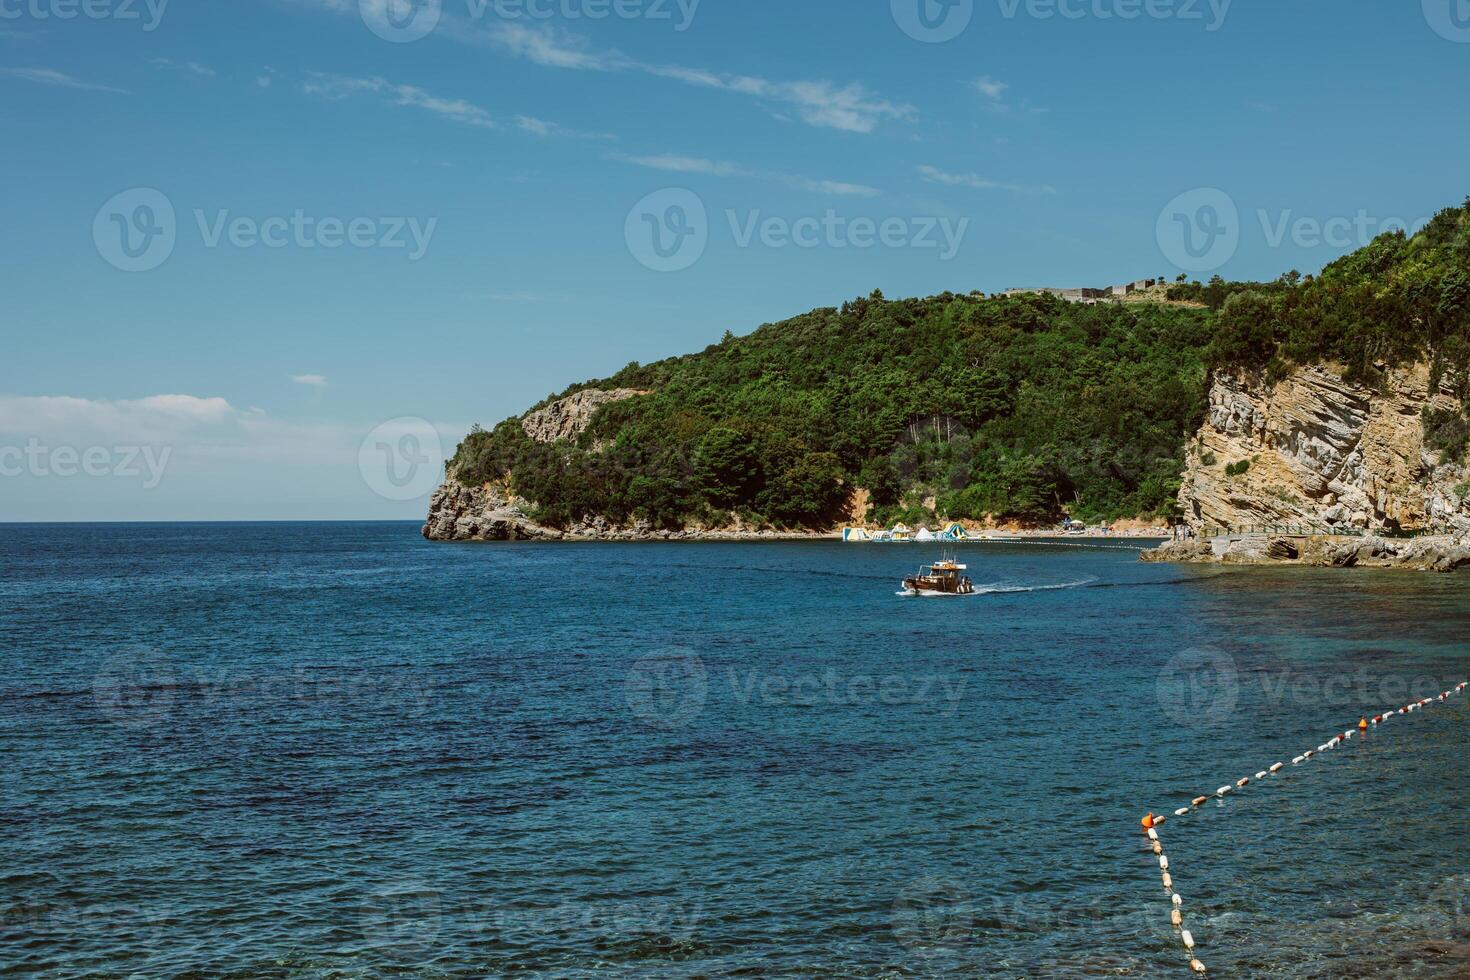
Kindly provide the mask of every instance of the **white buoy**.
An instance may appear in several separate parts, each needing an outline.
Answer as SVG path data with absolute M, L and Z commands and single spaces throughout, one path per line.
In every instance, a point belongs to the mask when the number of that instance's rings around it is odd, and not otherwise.
M 1183 816 L 1189 814 L 1189 807 L 1182 807 L 1175 811 L 1175 816 Z
M 1269 774 L 1265 771 L 1261 771 L 1254 776 L 1257 781 L 1263 780 Z
M 1158 841 L 1159 839 L 1157 832 L 1152 828 L 1147 829 L 1147 836 L 1149 840 L 1154 841 Z
M 1304 760 L 1305 756 L 1296 756 L 1292 761 L 1294 765 L 1301 764 Z
M 1161 870 L 1166 872 L 1169 868 L 1169 864 L 1167 856 L 1163 855 L 1159 855 L 1159 862 Z
M 1232 791 L 1233 787 L 1227 785 L 1219 788 L 1216 792 L 1216 796 L 1223 797 Z
M 1171 896 L 1172 904 L 1177 908 L 1182 908 L 1182 897 L 1177 892 Z
M 1181 938 L 1186 949 L 1193 951 L 1195 947 L 1195 942 L 1189 930 L 1184 930 L 1181 935 Z

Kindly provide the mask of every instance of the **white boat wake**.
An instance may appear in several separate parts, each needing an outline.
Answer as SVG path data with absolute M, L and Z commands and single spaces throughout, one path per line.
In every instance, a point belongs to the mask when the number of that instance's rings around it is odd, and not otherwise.
M 1094 576 L 1069 582 L 1040 585 L 1019 585 L 1002 583 L 976 584 L 973 592 L 963 595 L 924 590 L 920 591 L 908 590 L 900 590 L 896 595 L 906 597 L 950 597 L 959 598 L 1001 594 L 1014 594 L 1060 590 L 1082 587 L 1098 582 L 1098 578 Z

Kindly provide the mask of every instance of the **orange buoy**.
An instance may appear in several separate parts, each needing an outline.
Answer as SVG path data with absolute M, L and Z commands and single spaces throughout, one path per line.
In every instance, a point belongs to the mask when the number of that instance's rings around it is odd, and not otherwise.
M 1174 927 L 1178 928 L 1182 926 L 1183 919 L 1182 917 L 1182 913 L 1178 908 L 1171 910 L 1171 921 Z
M 1199 959 L 1192 959 L 1190 962 L 1190 967 L 1195 973 L 1202 974 L 1207 972 L 1204 964 Z
M 1249 778 L 1241 778 L 1236 784 L 1237 788 L 1242 788 L 1249 784 L 1250 781 Z
M 1155 819 L 1154 814 L 1151 812 L 1141 819 L 1142 828 L 1145 832 L 1153 828 L 1155 824 Z
M 1209 800 L 1209 797 L 1205 796 L 1201 796 L 1192 800 L 1192 805 L 1197 807 L 1203 804 Z
M 1360 731 L 1365 731 L 1369 728 L 1369 724 L 1365 716 L 1364 718 L 1361 719 L 1358 727 Z
M 1162 883 L 1166 890 L 1172 890 L 1173 884 L 1171 875 L 1167 872 L 1162 872 Z

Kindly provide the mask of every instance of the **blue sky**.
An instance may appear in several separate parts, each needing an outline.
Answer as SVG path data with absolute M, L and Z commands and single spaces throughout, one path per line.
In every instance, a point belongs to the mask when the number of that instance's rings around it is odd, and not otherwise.
M 424 480 L 401 469 L 386 494 L 365 459 L 404 451 L 417 463 L 451 447 L 471 422 L 490 425 L 569 383 L 680 352 L 879 288 L 891 297 L 1033 285 L 1096 285 L 1187 270 L 1244 279 L 1315 270 L 1397 219 L 1411 224 L 1469 195 L 1470 5 L 1461 0 L 1234 0 L 686 0 L 415 0 L 236 0 L 0 0 L 0 126 L 5 142 L 0 308 L 7 356 L 0 360 L 0 521 L 421 517 Z

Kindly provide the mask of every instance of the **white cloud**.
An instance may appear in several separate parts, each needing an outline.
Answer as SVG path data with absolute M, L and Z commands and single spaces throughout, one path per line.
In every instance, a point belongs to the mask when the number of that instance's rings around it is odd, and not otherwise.
M 291 376 L 290 380 L 297 384 L 319 388 L 325 388 L 328 384 L 327 378 L 319 374 L 300 374 Z
M 157 67 L 177 69 L 205 77 L 213 78 L 217 76 L 217 71 L 205 65 L 195 61 L 178 62 L 167 58 L 155 58 L 149 62 Z
M 0 441 L 14 445 L 34 439 L 49 447 L 71 447 L 143 445 L 170 447 L 174 459 L 246 460 L 264 462 L 354 465 L 361 441 L 379 420 L 356 426 L 332 421 L 302 421 L 277 418 L 257 408 L 239 409 L 223 398 L 172 394 L 129 400 L 100 400 L 62 396 L 0 396 Z M 464 426 L 435 426 L 452 439 L 465 430 Z
M 623 162 L 651 169 L 674 173 L 689 173 L 723 177 L 755 177 L 755 173 L 733 163 L 671 154 L 666 154 L 639 156 L 615 154 L 613 158 Z
M 633 165 L 673 173 L 702 175 L 726 178 L 749 178 L 786 184 L 829 195 L 874 197 L 882 194 L 878 189 L 858 184 L 827 180 L 818 180 L 780 173 L 752 170 L 732 162 L 671 154 L 641 156 L 613 154 L 611 158 Z
M 15 68 L 0 68 L 0 74 L 48 85 L 82 90 L 108 92 L 118 94 L 131 94 L 128 90 L 79 80 L 65 73 L 50 68 Z
M 559 137 L 594 140 L 610 140 L 617 139 L 613 134 L 585 132 L 573 129 L 535 117 L 517 114 L 514 118 L 517 127 L 523 131 L 542 138 Z
M 446 12 L 434 33 L 458 42 L 492 47 L 540 66 L 565 70 L 639 73 L 792 107 L 800 120 L 812 126 L 866 134 L 885 121 L 914 119 L 916 107 L 883 99 L 859 83 L 839 84 L 826 80 L 775 81 L 761 77 L 685 66 L 644 62 L 613 50 L 595 50 L 586 39 L 556 27 L 504 21 L 481 25 L 449 17 Z M 352 0 L 295 0 L 300 4 L 356 17 L 358 5 Z
M 973 80 L 970 84 L 984 99 L 985 108 L 991 112 L 1003 114 L 1012 112 L 1014 108 L 1024 113 L 1040 114 L 1049 110 L 1034 105 L 1029 98 L 1024 97 L 1014 105 L 1007 100 L 1006 94 L 1011 88 L 1010 84 L 986 75 Z
M 1005 91 L 1010 87 L 1008 83 L 999 81 L 987 75 L 976 79 L 973 83 L 974 87 L 983 95 L 993 102 L 1000 102 L 1003 98 Z
M 1051 194 L 1057 191 L 1049 185 L 1028 185 L 996 180 L 974 173 L 959 173 L 947 172 L 928 165 L 922 165 L 916 168 L 922 179 L 927 182 L 949 186 L 965 187 L 975 189 L 997 189 L 1019 193 L 1042 194 Z
M 461 99 L 448 99 L 437 97 L 418 87 L 392 83 L 380 77 L 359 78 L 308 71 L 306 80 L 300 85 L 303 92 L 332 100 L 338 100 L 365 93 L 381 95 L 394 105 L 420 109 L 445 119 L 481 128 L 496 128 L 496 124 L 490 114 L 480 107 Z

